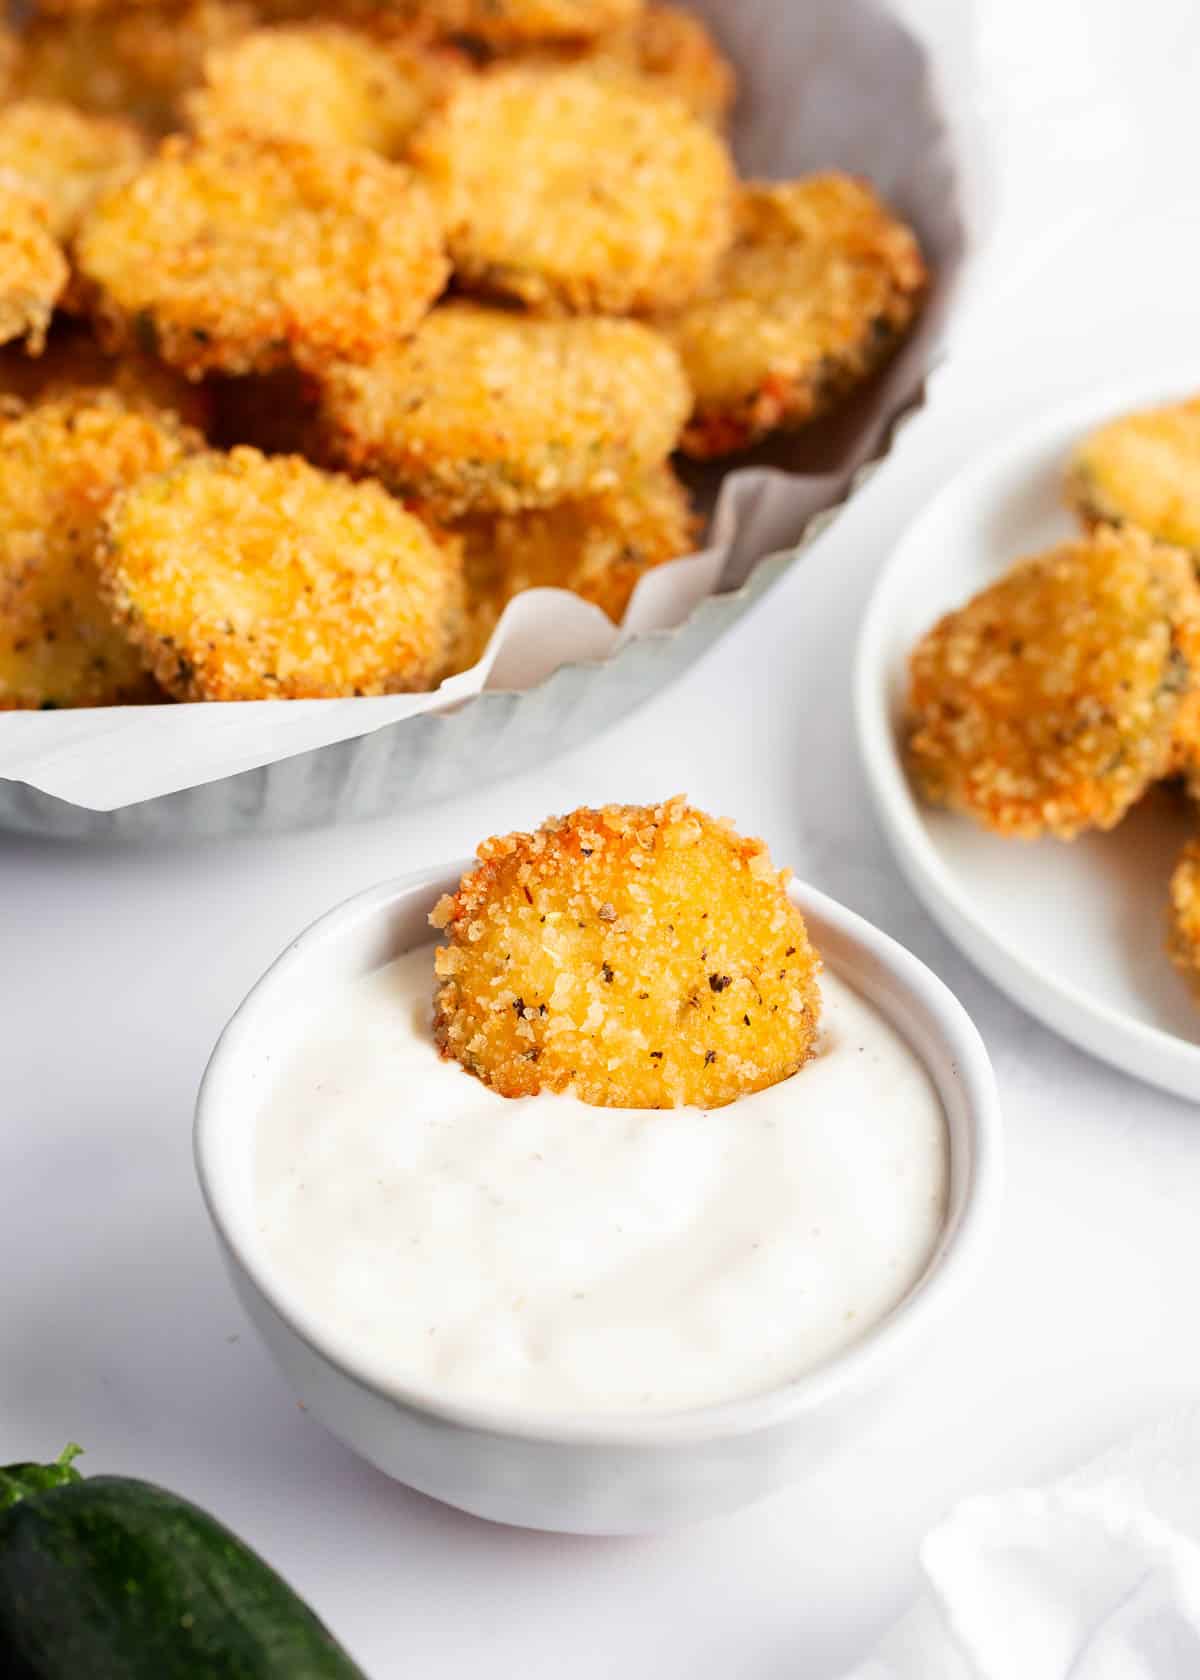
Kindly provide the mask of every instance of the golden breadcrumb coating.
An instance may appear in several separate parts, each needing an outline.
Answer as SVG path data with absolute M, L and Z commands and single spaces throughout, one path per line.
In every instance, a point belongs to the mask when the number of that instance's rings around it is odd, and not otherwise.
M 133 124 L 121 119 L 84 114 L 62 101 L 24 99 L 0 108 L 0 179 L 43 200 L 50 210 L 50 232 L 63 243 L 72 237 L 84 212 L 99 192 L 130 175 L 144 159 L 147 148 L 144 136 Z
M 776 430 L 800 426 L 829 409 L 892 354 L 917 313 L 928 277 L 914 233 L 890 214 L 866 183 L 832 172 L 787 184 L 749 183 L 739 192 L 736 241 L 706 295 L 663 326 L 680 352 L 695 393 L 695 410 L 684 436 L 684 450 L 700 459 L 741 451 Z
M 576 41 L 594 39 L 630 20 L 641 8 L 642 0 L 395 0 L 402 16 L 426 21 L 445 34 L 467 37 L 497 48 L 514 47 L 528 42 L 553 40 Z
M 195 440 L 172 423 L 131 412 L 116 399 L 92 393 L 47 403 L 0 422 L 0 709 L 100 706 L 147 701 L 161 697 L 134 650 L 114 626 L 98 594 L 94 552 L 100 519 L 115 493 L 176 461 Z
M 229 135 L 207 141 L 168 137 L 151 163 L 128 184 L 102 195 L 85 218 L 74 249 L 102 339 L 113 347 L 132 341 L 150 347 L 186 374 L 264 372 L 292 361 L 304 367 L 335 356 L 366 357 L 412 332 L 449 275 L 437 217 L 423 185 L 407 170 L 359 149 L 309 146 L 275 138 Z
M 102 589 L 118 620 L 169 693 L 188 700 L 327 698 L 424 690 L 435 687 L 445 668 L 460 606 L 461 560 L 455 544 L 438 539 L 375 483 L 358 484 L 319 470 L 297 457 L 269 457 L 241 446 L 227 455 L 208 452 L 137 486 L 112 505 L 98 559 Z
M 12 347 L 0 351 L 0 393 L 30 405 L 86 392 L 108 392 L 133 411 L 155 416 L 171 412 L 188 425 L 204 432 L 212 420 L 212 398 L 208 388 L 189 382 L 157 360 L 132 351 L 116 356 L 108 355 L 79 324 L 62 322 L 56 324 L 41 354 L 33 358 Z
M 24 96 L 65 100 L 90 113 L 126 116 L 157 135 L 181 126 L 181 96 L 200 83 L 206 53 L 238 39 L 258 22 L 257 8 L 246 0 L 185 0 L 183 5 L 159 12 L 144 8 L 63 18 L 35 17 L 23 36 L 23 52 L 17 85 Z
M 719 1107 L 793 1075 L 813 1053 L 820 1011 L 819 959 L 764 845 L 689 807 L 682 798 L 656 807 L 609 806 L 550 821 L 535 833 L 489 839 L 455 895 L 442 899 L 430 919 L 448 939 L 436 954 L 435 1039 L 441 1052 L 508 1098 L 564 1089 L 592 1105 L 638 1108 Z
M 1191 841 L 1184 849 L 1172 875 L 1169 892 L 1168 937 L 1167 948 L 1172 961 L 1188 981 L 1200 1002 L 1200 842 Z
M 465 669 L 479 659 L 506 605 L 518 593 L 536 587 L 568 589 L 602 609 L 616 624 L 621 622 L 636 584 L 647 571 L 693 550 L 701 525 L 691 509 L 687 493 L 668 464 L 601 495 L 510 515 L 475 515 L 452 527 L 463 542 L 467 608 L 464 640 L 454 662 Z
M 432 53 L 404 49 L 372 39 L 368 34 L 336 25 L 318 23 L 260 29 L 206 55 L 204 85 L 185 97 L 185 108 L 192 126 L 199 131 L 242 130 L 323 145 L 363 146 L 394 159 L 448 82 L 447 60 Z
M 1067 498 L 1086 524 L 1136 525 L 1160 541 L 1200 553 L 1200 399 L 1196 398 L 1123 416 L 1095 430 L 1077 446 L 1068 466 Z
M 1141 533 L 1104 530 L 1028 559 L 940 622 L 919 643 L 911 658 L 909 753 L 913 773 L 925 798 L 967 813 L 997 833 L 1029 838 L 1048 833 L 1069 840 L 1086 828 L 1111 829 L 1154 780 L 1172 768 L 1173 733 L 1196 686 L 1200 657 L 1200 602 L 1188 559 L 1181 551 L 1155 546 Z
M 660 335 L 637 323 L 599 318 L 546 320 L 456 302 L 431 312 L 409 343 L 367 364 L 334 364 L 322 376 L 322 431 L 328 451 L 351 470 L 370 472 L 448 518 L 472 511 L 512 511 L 611 490 L 624 480 L 662 462 L 673 451 L 690 396 L 675 353 Z
M 49 210 L 43 201 L 0 181 L 0 344 L 23 338 L 30 353 L 36 354 L 44 342 L 55 305 L 67 285 L 70 270 L 61 248 L 48 230 Z
M 461 83 L 449 100 L 415 135 L 410 156 L 431 184 L 445 215 L 452 259 L 463 287 L 518 300 L 536 311 L 621 314 L 682 306 L 709 282 L 732 237 L 733 166 L 724 142 L 679 103 L 575 66 L 566 68 L 502 67 Z

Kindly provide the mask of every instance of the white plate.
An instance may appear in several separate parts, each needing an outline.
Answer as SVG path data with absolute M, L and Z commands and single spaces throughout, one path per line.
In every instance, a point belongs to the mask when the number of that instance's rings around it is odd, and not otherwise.
M 1158 790 L 1112 833 L 1087 835 L 1070 845 L 1049 840 L 1028 844 L 991 835 L 964 818 L 922 806 L 909 787 L 898 748 L 908 654 L 914 642 L 939 616 L 999 577 L 1018 556 L 1049 546 L 1078 528 L 1062 503 L 1063 462 L 1080 434 L 1112 415 L 1200 390 L 1200 368 L 1182 376 L 1176 369 L 1098 391 L 1052 412 L 955 477 L 907 530 L 877 584 L 861 633 L 855 678 L 856 721 L 863 764 L 880 818 L 905 876 L 940 926 L 996 984 L 1064 1037 L 1139 1078 L 1200 1102 L 1200 1014 L 1164 952 L 1165 911 L 1170 870 L 1196 820 L 1171 789 Z

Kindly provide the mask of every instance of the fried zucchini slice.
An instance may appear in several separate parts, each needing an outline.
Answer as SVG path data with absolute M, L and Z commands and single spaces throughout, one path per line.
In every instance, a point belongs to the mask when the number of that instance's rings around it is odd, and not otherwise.
M 675 353 L 662 337 L 638 323 L 597 318 L 544 320 L 457 302 L 432 311 L 409 343 L 368 364 L 336 364 L 322 375 L 321 425 L 325 446 L 334 458 L 354 471 L 374 473 L 395 490 L 428 504 L 443 518 L 475 511 L 509 512 L 605 491 L 665 460 L 673 448 L 690 398 Z
M 201 83 L 205 55 L 238 39 L 258 23 L 258 10 L 246 0 L 186 0 L 185 4 L 163 11 L 139 9 L 65 17 L 35 17 L 23 37 L 23 54 L 16 83 L 24 97 L 65 100 L 86 112 L 127 117 L 157 136 L 182 126 L 181 100 L 184 94 Z
M 1111 829 L 1152 783 L 1173 768 L 1175 732 L 1196 688 L 1200 657 L 1200 605 L 1190 563 L 1181 551 L 1155 545 L 1139 531 L 1101 531 L 1026 560 L 926 633 L 910 658 L 909 759 L 916 783 L 927 800 L 961 811 L 996 833 L 1030 839 L 1046 833 L 1069 840 L 1088 828 Z
M 205 432 L 212 422 L 213 398 L 207 387 L 193 384 L 157 360 L 132 351 L 116 356 L 106 354 L 82 325 L 61 321 L 55 325 L 41 354 L 32 358 L 11 347 L 0 352 L 0 393 L 30 405 L 85 393 L 106 392 L 120 400 L 128 409 L 154 417 L 172 413 L 189 426 Z
M 315 145 L 363 146 L 391 158 L 396 158 L 447 82 L 447 58 L 375 41 L 366 33 L 334 25 L 317 23 L 255 30 L 233 44 L 210 52 L 205 59 L 205 84 L 184 99 L 191 126 L 201 133 L 237 130 L 305 141 Z
M 445 105 L 416 133 L 409 155 L 430 183 L 445 215 L 450 249 L 459 281 L 469 290 L 518 300 L 534 311 L 621 314 L 677 308 L 690 300 L 711 278 L 732 237 L 733 166 L 724 142 L 678 103 L 578 66 L 563 68 L 504 67 L 462 82 Z
M 61 243 L 71 239 L 83 214 L 99 192 L 130 175 L 144 159 L 147 148 L 145 138 L 134 125 L 121 119 L 87 115 L 60 101 L 24 99 L 0 108 L 0 178 L 38 198 L 49 207 L 49 230 Z
M 718 1107 L 793 1075 L 813 1053 L 820 1013 L 819 958 L 765 846 L 677 800 L 655 807 L 609 806 L 550 821 L 535 833 L 492 838 L 479 849 L 479 864 L 430 917 L 448 940 L 437 952 L 434 1033 L 440 1051 L 508 1098 L 567 1090 L 588 1104 L 629 1108 Z
M 69 280 L 69 268 L 61 247 L 48 231 L 49 209 L 42 201 L 0 182 L 0 344 L 23 338 L 29 352 L 35 354 L 41 349 L 56 304 Z
M 506 605 L 515 595 L 531 588 L 554 587 L 569 590 L 597 606 L 619 625 L 638 581 L 649 570 L 692 551 L 700 528 L 686 491 L 668 464 L 640 478 L 606 493 L 563 503 L 551 508 L 508 515 L 476 515 L 452 527 L 463 542 L 467 608 L 465 638 L 455 662 L 464 669 L 479 659 Z
M 1200 842 L 1193 840 L 1184 848 L 1171 878 L 1169 893 L 1167 950 L 1173 963 L 1185 978 L 1200 1002 Z
M 680 353 L 695 393 L 695 410 L 683 437 L 684 450 L 706 460 L 744 450 L 776 430 L 797 428 L 828 410 L 890 357 L 914 319 L 928 281 L 916 235 L 889 213 L 867 184 L 833 172 L 781 184 L 748 183 L 739 191 L 736 240 L 707 294 L 662 326 Z
M 0 421 L 0 709 L 42 709 L 147 702 L 161 697 L 134 649 L 114 625 L 99 595 L 94 555 L 100 519 L 115 494 L 176 461 L 195 440 L 173 423 L 130 411 L 118 400 L 99 393 L 48 401 L 23 414 Z
M 1085 524 L 1135 525 L 1159 541 L 1187 549 L 1200 557 L 1200 401 L 1199 397 L 1119 417 L 1091 433 L 1076 449 L 1068 467 L 1066 496 Z
M 168 692 L 185 701 L 347 697 L 432 689 L 444 674 L 461 607 L 461 557 L 454 542 L 441 540 L 375 483 L 358 484 L 319 470 L 297 457 L 270 457 L 241 446 L 226 455 L 210 451 L 136 486 L 112 505 L 98 557 L 102 589 L 117 620 Z
M 207 141 L 167 137 L 154 160 L 130 182 L 101 196 L 86 217 L 74 247 L 100 337 L 110 349 L 137 342 L 195 379 L 210 371 L 241 374 L 373 354 L 413 331 L 449 275 L 438 219 L 423 185 L 405 168 L 358 149 L 310 146 L 275 138 L 229 135 Z

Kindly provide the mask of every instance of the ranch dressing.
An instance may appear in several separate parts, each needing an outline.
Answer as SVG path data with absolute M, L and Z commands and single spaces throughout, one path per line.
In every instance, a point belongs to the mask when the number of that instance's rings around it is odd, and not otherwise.
M 437 1053 L 431 1040 L 432 950 L 428 945 L 349 985 L 308 1024 L 257 1117 L 257 1223 L 270 1261 L 318 1317 L 400 1383 L 460 1402 L 518 1407 L 532 1414 L 656 1412 L 748 1396 L 799 1375 L 852 1343 L 901 1301 L 926 1268 L 944 1222 L 948 1150 L 941 1104 L 919 1058 L 875 1010 L 832 973 L 824 972 L 821 1052 L 792 1079 L 718 1110 L 631 1111 L 588 1107 L 565 1095 L 505 1100 Z

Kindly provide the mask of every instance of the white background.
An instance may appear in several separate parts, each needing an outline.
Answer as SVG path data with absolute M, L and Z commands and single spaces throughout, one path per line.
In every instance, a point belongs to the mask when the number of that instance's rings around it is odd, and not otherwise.
M 1002 187 L 995 241 L 932 405 L 861 499 L 758 611 L 679 687 L 591 748 L 468 802 L 354 830 L 159 849 L 77 848 L 0 837 L 0 1460 L 54 1454 L 68 1437 L 88 1447 L 87 1466 L 160 1479 L 209 1506 L 265 1552 L 317 1606 L 373 1677 L 664 1680 L 828 1680 L 861 1655 L 914 1590 L 919 1536 L 960 1494 L 1043 1477 L 1067 1467 L 1200 1382 L 1195 1290 L 1200 1230 L 1200 1115 L 1071 1051 L 995 992 L 933 930 L 885 855 L 857 768 L 848 707 L 851 649 L 868 586 L 906 520 L 964 459 L 1066 394 L 1175 355 L 1200 367 L 1200 210 L 1194 176 L 1200 25 L 1190 0 L 981 0 L 981 56 Z M 222 1276 L 191 1174 L 189 1127 L 193 1092 L 215 1034 L 257 974 L 298 929 L 334 902 L 383 877 L 469 851 L 479 837 L 585 802 L 650 799 L 679 790 L 769 839 L 777 858 L 894 933 L 943 975 L 974 1015 L 995 1057 L 1008 1119 L 1010 1185 L 1003 1234 L 979 1288 L 874 1425 L 809 1481 L 732 1520 L 656 1541 L 576 1541 L 494 1529 L 430 1504 L 363 1466 L 299 1412 L 248 1330 Z M 928 30 L 961 0 L 906 0 Z

